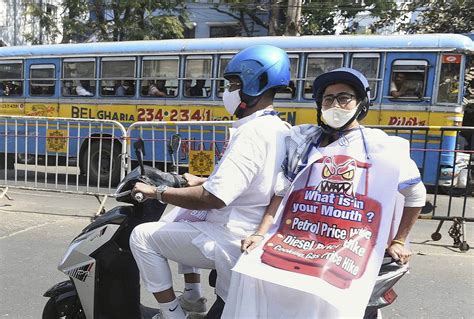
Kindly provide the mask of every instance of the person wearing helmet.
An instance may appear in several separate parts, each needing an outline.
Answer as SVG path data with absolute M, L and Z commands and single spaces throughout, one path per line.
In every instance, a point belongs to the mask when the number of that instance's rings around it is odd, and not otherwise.
M 286 191 L 274 196 L 255 235 L 242 240 L 241 251 L 249 253 L 243 255 L 234 268 L 229 295 L 223 314 L 224 318 L 252 317 L 257 318 L 318 318 L 363 317 L 366 306 L 385 250 L 399 263 L 406 264 L 412 252 L 404 246 L 408 235 L 425 203 L 426 192 L 415 163 L 410 158 L 408 141 L 398 137 L 389 136 L 380 130 L 366 128 L 359 123 L 367 115 L 370 105 L 370 86 L 364 75 L 352 68 L 339 68 L 321 75 L 314 80 L 313 89 L 317 110 L 317 125 L 306 124 L 293 127 L 286 141 L 287 152 L 283 170 L 286 180 Z M 357 237 L 354 229 L 370 230 L 370 239 Z M 351 269 L 344 262 L 351 261 Z
M 321 75 L 315 79 L 313 86 L 313 96 L 315 99 L 317 107 L 317 121 L 322 130 L 329 137 L 338 133 L 343 134 L 343 132 L 359 126 L 359 122 L 367 115 L 370 103 L 370 87 L 366 78 L 359 71 L 349 68 L 340 68 Z
M 224 73 L 227 83 L 223 98 L 223 103 L 227 111 L 239 119 L 232 125 L 230 139 L 222 158 L 210 176 L 206 179 L 185 174 L 191 187 L 183 188 L 155 187 L 140 183 L 135 186 L 133 193 L 141 192 L 148 198 L 156 198 L 164 202 L 190 210 L 203 210 L 207 212 L 202 222 L 160 222 L 143 224 L 136 227 L 131 235 L 130 246 L 147 289 L 154 294 L 165 318 L 184 318 L 183 309 L 173 291 L 171 274 L 167 260 L 170 259 L 186 266 L 217 270 L 216 294 L 226 301 L 231 274 L 231 269 L 240 255 L 240 241 L 255 231 L 275 190 L 277 172 L 281 171 L 281 164 L 285 156 L 285 149 L 281 147 L 289 131 L 289 125 L 279 118 L 273 108 L 273 98 L 278 88 L 288 86 L 290 78 L 290 63 L 287 54 L 277 47 L 266 45 L 258 45 L 242 50 L 229 61 Z

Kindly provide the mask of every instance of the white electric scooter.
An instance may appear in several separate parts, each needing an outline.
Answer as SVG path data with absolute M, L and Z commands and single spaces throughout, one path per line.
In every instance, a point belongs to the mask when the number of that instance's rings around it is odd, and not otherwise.
M 43 319 L 54 319 L 61 318 L 76 319 L 80 318 L 89 319 L 97 318 L 104 319 L 116 319 L 120 318 L 135 319 L 149 318 L 158 313 L 158 309 L 149 308 L 140 304 L 140 284 L 139 272 L 129 246 L 129 237 L 134 227 L 142 223 L 159 220 L 167 205 L 161 203 L 157 200 L 142 201 L 141 194 L 137 194 L 132 199 L 131 191 L 137 182 L 143 182 L 152 185 L 164 184 L 174 187 L 183 187 L 187 185 L 186 180 L 176 173 L 165 173 L 157 169 L 143 165 L 144 142 L 140 140 L 134 144 L 139 166 L 128 174 L 116 189 L 115 196 L 117 201 L 133 204 L 115 207 L 97 218 L 80 233 L 71 243 L 60 263 L 58 269 L 69 277 L 69 280 L 58 283 L 49 289 L 44 296 L 49 298 L 43 310 Z M 179 136 L 172 138 L 170 145 L 170 151 L 174 162 L 176 152 L 179 148 L 180 140 Z

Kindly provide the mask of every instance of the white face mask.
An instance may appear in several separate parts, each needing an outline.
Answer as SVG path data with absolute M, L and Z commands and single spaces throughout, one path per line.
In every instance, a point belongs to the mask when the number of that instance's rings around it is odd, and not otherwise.
M 227 88 L 226 88 L 223 94 L 223 103 L 226 110 L 233 116 L 238 107 L 241 103 L 242 102 L 240 96 L 240 89 L 229 92 Z
M 344 109 L 337 107 L 333 107 L 331 108 L 326 110 L 322 110 L 322 116 L 326 123 L 331 127 L 335 128 L 339 128 L 345 125 L 356 113 L 358 109 L 358 107 L 353 108 L 355 109 L 349 110 Z

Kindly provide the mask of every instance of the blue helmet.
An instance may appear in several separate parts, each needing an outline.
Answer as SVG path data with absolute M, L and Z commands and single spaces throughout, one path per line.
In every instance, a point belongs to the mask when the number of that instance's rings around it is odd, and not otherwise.
M 315 79 L 313 85 L 313 99 L 314 97 L 317 105 L 317 121 L 319 126 L 327 133 L 333 133 L 337 131 L 343 131 L 351 123 L 356 119 L 359 121 L 363 119 L 367 114 L 370 106 L 370 87 L 368 81 L 364 75 L 355 69 L 342 67 L 322 74 Z M 353 87 L 359 101 L 358 111 L 351 120 L 350 120 L 343 126 L 337 129 L 333 128 L 326 124 L 321 120 L 322 112 L 322 99 L 325 89 L 329 86 L 338 83 L 343 83 Z
M 257 45 L 245 49 L 236 54 L 229 62 L 224 72 L 224 78 L 231 76 L 238 76 L 242 83 L 241 92 L 250 97 L 257 97 L 271 88 L 284 87 L 289 86 L 290 76 L 290 62 L 288 56 L 285 51 L 277 47 L 269 45 Z
M 360 103 L 359 106 L 359 111 L 356 116 L 357 120 L 362 120 L 367 114 L 370 104 L 370 86 L 365 76 L 355 69 L 343 67 L 344 68 L 338 68 L 322 74 L 315 79 L 313 85 L 313 98 L 315 98 L 318 110 L 318 113 L 320 113 L 322 98 L 325 89 L 330 85 L 338 83 L 343 83 L 351 86 L 354 90 Z
M 370 102 L 370 87 L 369 82 L 365 76 L 357 70 L 350 68 L 340 68 L 322 74 L 315 79 L 313 85 L 313 97 L 316 101 L 317 108 L 318 112 L 317 116 L 318 124 L 325 132 L 331 133 L 337 131 L 343 131 L 351 123 L 356 119 L 359 121 L 364 118 L 369 110 Z M 321 119 L 321 105 L 324 92 L 328 86 L 337 83 L 343 83 L 351 86 L 354 90 L 360 103 L 359 104 L 358 110 L 354 117 L 343 126 L 338 129 L 333 128 L 326 124 Z

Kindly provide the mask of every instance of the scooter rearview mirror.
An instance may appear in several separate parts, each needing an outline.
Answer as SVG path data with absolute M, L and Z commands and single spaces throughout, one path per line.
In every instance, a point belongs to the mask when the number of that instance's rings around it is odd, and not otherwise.
M 141 173 L 141 175 L 145 175 L 145 170 L 143 162 L 143 158 L 145 154 L 144 142 L 142 138 L 140 137 L 135 143 L 134 141 L 134 146 L 136 157 L 140 167 Z
M 181 138 L 180 134 L 173 134 L 171 137 L 169 144 L 169 151 L 170 155 L 176 154 L 178 151 L 180 147 L 181 143 Z
M 170 155 L 172 159 L 173 167 L 174 171 L 178 174 L 178 156 L 181 145 L 181 135 L 179 134 L 173 134 L 169 142 L 168 149 Z
M 141 137 L 135 142 L 134 143 L 134 148 L 137 153 L 138 150 L 142 150 L 142 151 L 145 156 L 144 146 L 144 142 L 142 138 Z

